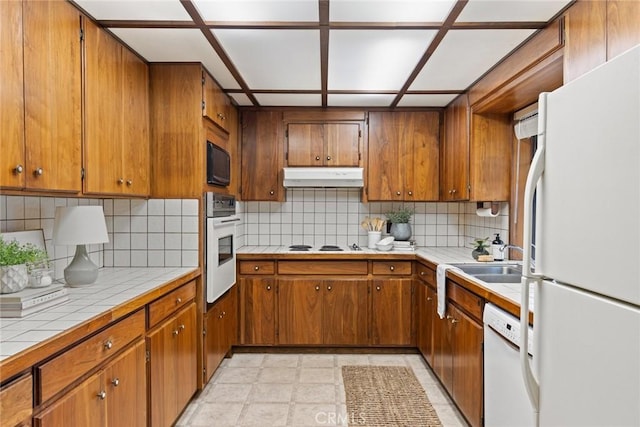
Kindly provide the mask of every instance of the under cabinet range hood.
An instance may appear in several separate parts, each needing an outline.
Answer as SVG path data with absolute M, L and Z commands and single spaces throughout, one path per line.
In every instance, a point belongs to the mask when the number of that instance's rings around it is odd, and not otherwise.
M 285 188 L 292 188 L 301 187 L 312 188 L 316 187 L 325 188 L 343 187 L 356 188 L 362 188 L 364 185 L 363 172 L 363 168 L 351 167 L 290 167 L 284 169 L 284 180 L 283 184 Z

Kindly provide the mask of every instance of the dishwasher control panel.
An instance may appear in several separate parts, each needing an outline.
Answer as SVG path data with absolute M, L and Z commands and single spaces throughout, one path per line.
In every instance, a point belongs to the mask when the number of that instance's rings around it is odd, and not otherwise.
M 503 310 L 491 304 L 486 304 L 484 310 L 483 319 L 485 327 L 489 327 L 509 341 L 515 346 L 519 348 L 520 344 L 521 328 L 520 320 Z M 531 327 L 529 327 L 528 353 L 532 355 L 533 345 L 533 331 Z

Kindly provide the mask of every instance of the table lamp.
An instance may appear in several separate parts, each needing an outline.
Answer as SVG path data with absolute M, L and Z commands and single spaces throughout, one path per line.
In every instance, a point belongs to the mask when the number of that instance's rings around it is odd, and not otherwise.
M 76 250 L 74 258 L 64 271 L 64 279 L 70 287 L 77 287 L 94 283 L 98 276 L 98 267 L 90 259 L 85 245 L 109 242 L 105 219 L 102 206 L 74 206 L 72 207 L 57 207 L 55 212 L 53 234 L 53 244 L 58 245 L 76 245 Z

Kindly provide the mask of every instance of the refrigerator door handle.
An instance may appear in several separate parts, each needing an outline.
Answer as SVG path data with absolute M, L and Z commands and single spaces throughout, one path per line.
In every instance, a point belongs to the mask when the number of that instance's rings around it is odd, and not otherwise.
M 520 364 L 524 382 L 535 412 L 539 412 L 539 384 L 535 378 L 528 355 L 529 341 L 529 335 L 527 326 L 529 322 L 529 306 L 530 284 L 541 281 L 542 275 L 532 271 L 532 261 L 531 257 L 532 247 L 533 213 L 533 200 L 536 187 L 543 174 L 545 162 L 545 146 L 546 92 L 539 96 L 539 117 L 538 148 L 533 158 L 525 186 L 524 203 L 523 240 L 523 276 L 521 280 L 521 300 L 520 319 L 522 327 L 520 341 Z M 536 254 L 539 260 L 539 250 Z

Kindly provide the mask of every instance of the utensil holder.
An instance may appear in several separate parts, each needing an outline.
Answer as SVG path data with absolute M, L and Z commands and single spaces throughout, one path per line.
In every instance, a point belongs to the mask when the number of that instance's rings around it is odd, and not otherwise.
M 369 231 L 368 234 L 368 248 L 371 249 L 376 249 L 376 243 L 381 240 L 381 231 Z

